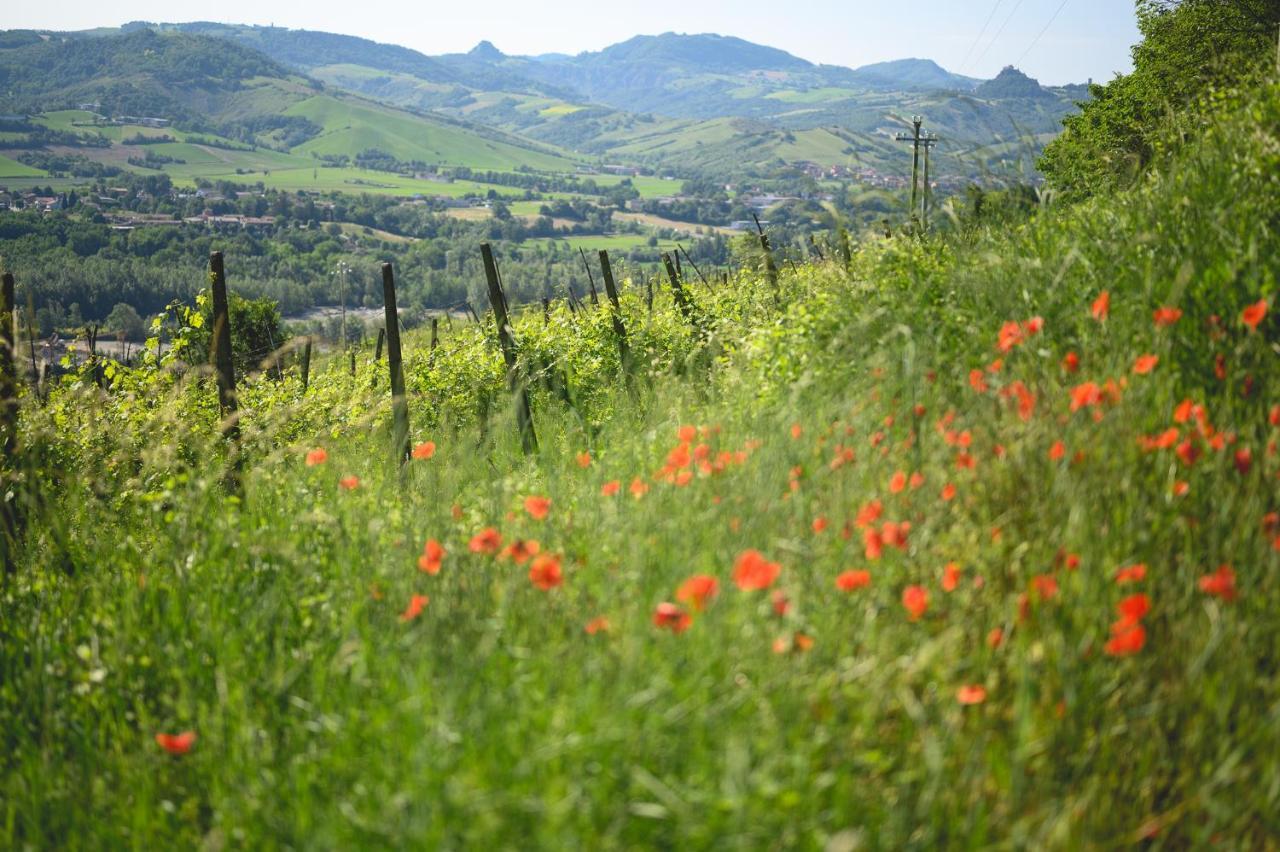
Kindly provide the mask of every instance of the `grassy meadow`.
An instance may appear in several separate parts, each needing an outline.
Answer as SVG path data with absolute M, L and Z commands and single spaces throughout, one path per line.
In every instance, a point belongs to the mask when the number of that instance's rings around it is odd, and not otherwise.
M 529 310 L 514 322 L 540 446 L 524 454 L 491 325 L 455 325 L 433 352 L 421 330 L 404 341 L 413 459 L 395 464 L 386 366 L 363 354 L 354 377 L 339 357 L 314 365 L 306 393 L 295 369 L 242 382 L 239 449 L 223 440 L 211 379 L 169 360 L 111 373 L 109 395 L 82 374 L 21 408 L 22 456 L 6 476 L 27 530 L 0 598 L 0 845 L 12 848 L 939 848 L 1273 848 L 1280 833 L 1280 688 L 1274 675 L 1280 640 L 1280 315 L 1276 275 L 1280 92 L 1274 84 L 1233 103 L 1157 177 L 1130 192 L 934 238 L 866 239 L 848 259 L 784 269 L 776 288 L 750 264 L 725 288 L 687 282 L 693 310 L 684 316 L 663 284 L 650 311 L 644 280 L 622 282 L 630 371 L 625 372 L 607 311 Z

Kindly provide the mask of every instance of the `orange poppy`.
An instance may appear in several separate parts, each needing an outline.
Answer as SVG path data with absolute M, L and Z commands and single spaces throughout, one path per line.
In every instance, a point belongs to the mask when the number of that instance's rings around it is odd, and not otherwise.
M 1133 366 L 1133 373 L 1140 375 L 1145 375 L 1151 373 L 1159 363 L 1159 357 L 1151 354 L 1145 354 L 1137 358 Z
M 752 549 L 741 552 L 736 561 L 734 571 L 734 581 L 741 590 L 750 591 L 767 589 L 776 581 L 781 569 L 780 564 L 768 561 L 760 552 Z
M 972 369 L 969 374 L 969 384 L 977 393 L 984 393 L 989 390 L 983 371 L 979 369 Z
M 718 593 L 719 586 L 718 581 L 715 577 L 708 575 L 694 575 L 681 584 L 676 593 L 677 600 L 690 605 L 694 611 L 699 612 L 703 611 L 708 601 L 715 597 Z
M 889 482 L 889 492 L 896 494 L 901 492 L 906 488 L 907 482 L 907 475 L 902 471 L 897 471 L 892 476 Z
M 1120 568 L 1117 572 L 1115 578 L 1115 582 L 1120 585 L 1143 581 L 1147 573 L 1147 565 L 1140 563 Z
M 682 425 L 677 432 L 677 437 L 679 441 L 686 443 L 691 442 L 697 438 L 698 432 L 697 427 L 692 425 Z
M 602 496 L 609 497 L 616 495 L 620 491 L 621 485 L 620 481 L 616 480 L 612 480 L 603 484 L 601 488 L 601 492 Z
M 469 549 L 473 553 L 496 555 L 501 548 L 502 538 L 496 529 L 489 527 L 476 534 L 469 542 Z
M 406 608 L 399 617 L 400 622 L 408 622 L 417 618 L 425 607 L 429 602 L 429 597 L 425 595 L 418 595 L 414 594 L 411 598 Z
M 325 463 L 328 459 L 328 452 L 322 448 L 317 448 L 308 452 L 305 457 L 305 464 L 309 467 L 316 466 Z
M 841 591 L 850 592 L 869 586 L 871 582 L 871 576 L 869 571 L 863 570 L 850 570 L 844 572 L 837 576 L 835 583 L 836 587 Z
M 1109 292 L 1104 290 L 1100 294 L 1094 301 L 1091 306 L 1091 313 L 1094 319 L 1100 322 L 1106 320 L 1109 314 L 1110 298 Z
M 775 615 L 779 617 L 785 616 L 790 608 L 790 601 L 786 594 L 780 590 L 774 590 L 771 595 L 771 607 Z
M 640 499 L 648 492 L 649 488 L 648 484 L 638 477 L 633 479 L 629 487 L 629 491 L 636 500 Z
M 902 595 L 902 603 L 909 615 L 910 620 L 915 621 L 921 618 L 928 609 L 928 592 L 920 585 L 911 585 L 904 589 Z
M 541 496 L 529 496 L 524 499 L 523 503 L 525 511 L 534 519 L 539 521 L 544 520 L 547 516 L 551 507 L 552 502 L 549 498 Z
M 1069 373 L 1075 373 L 1079 371 L 1080 361 L 1078 354 L 1073 351 L 1069 351 L 1063 358 L 1061 363 L 1063 370 Z
M 589 468 L 592 462 L 592 457 L 590 453 L 585 451 L 580 453 L 576 456 L 576 460 L 579 467 L 584 468 Z
M 790 427 L 790 434 L 793 439 L 797 440 L 803 435 L 803 428 L 798 422 Z
M 436 444 L 432 441 L 426 441 L 416 445 L 413 449 L 411 455 L 414 460 L 428 460 L 432 458 L 436 451 Z
M 1268 307 L 1266 299 L 1265 298 L 1244 308 L 1240 316 L 1241 322 L 1252 330 L 1256 330 L 1258 326 L 1266 316 Z
M 511 542 L 499 555 L 503 558 L 509 558 L 517 565 L 523 565 L 541 552 L 540 542 L 533 540 L 528 540 L 518 539 Z
M 954 562 L 949 562 L 944 567 L 941 585 L 944 591 L 949 592 L 953 592 L 958 585 L 961 572 L 960 566 Z
M 562 585 L 563 579 L 560 559 L 552 555 L 542 555 L 535 558 L 532 563 L 528 575 L 530 580 L 535 586 L 544 591 L 548 591 Z
M 864 528 L 876 522 L 883 512 L 883 504 L 878 500 L 873 500 L 861 507 L 856 518 L 856 523 L 860 528 Z
M 967 706 L 981 704 L 986 700 L 987 695 L 987 691 L 982 685 L 964 685 L 958 688 L 956 696 L 958 703 Z
M 1032 581 L 1032 585 L 1038 596 L 1043 602 L 1051 599 L 1057 595 L 1058 591 L 1058 584 L 1055 578 L 1050 575 L 1045 574 L 1034 577 Z
M 1120 657 L 1136 654 L 1144 647 L 1146 640 L 1146 630 L 1140 623 L 1129 623 L 1117 622 L 1112 628 L 1112 637 L 1104 647 L 1105 653 L 1111 656 Z
M 656 606 L 652 619 L 655 626 L 662 629 L 668 629 L 677 634 L 681 633 L 688 629 L 692 622 L 691 616 L 677 605 L 669 602 L 663 602 Z
M 1157 327 L 1165 327 L 1172 326 L 1182 317 L 1183 313 L 1180 309 L 1170 306 L 1162 306 L 1154 311 L 1154 322 Z
M 812 525 L 813 532 L 816 534 L 821 534 L 828 528 L 828 521 L 824 516 L 819 516 L 813 520 Z
M 1051 447 L 1048 454 L 1050 459 L 1056 461 L 1061 459 L 1065 456 L 1066 450 L 1064 443 L 1061 441 L 1056 441 Z
M 941 499 L 947 502 L 951 501 L 956 495 L 957 488 L 951 482 L 944 485 L 941 491 Z
M 585 625 L 584 630 L 588 635 L 595 635 L 599 633 L 607 632 L 611 629 L 611 625 L 609 621 L 606 617 L 601 616 L 592 619 Z
M 167 752 L 174 755 L 184 755 L 189 753 L 197 737 L 195 731 L 185 731 L 177 734 L 159 733 L 155 735 L 155 742 Z
M 1198 585 L 1201 590 L 1207 594 L 1221 598 L 1227 601 L 1236 600 L 1237 594 L 1235 583 L 1236 575 L 1233 569 L 1228 565 L 1222 565 L 1213 573 L 1199 579 Z
M 418 565 L 421 570 L 431 575 L 435 575 L 440 572 L 443 558 L 448 553 L 436 539 L 428 539 L 424 546 L 424 550 L 418 561 Z
M 1117 609 L 1122 621 L 1129 624 L 1138 623 L 1150 610 L 1150 598 L 1145 594 L 1138 593 L 1127 597 L 1120 602 Z

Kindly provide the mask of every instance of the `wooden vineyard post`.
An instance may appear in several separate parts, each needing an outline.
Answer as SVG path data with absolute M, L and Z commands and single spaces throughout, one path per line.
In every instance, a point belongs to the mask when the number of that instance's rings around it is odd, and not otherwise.
M 384 342 L 387 333 L 385 328 L 380 328 L 376 344 L 375 357 L 375 363 L 381 360 Z
M 312 340 L 309 335 L 304 346 L 301 369 L 301 374 L 302 388 L 305 395 L 309 385 L 309 378 L 312 350 Z
M 543 310 L 544 326 L 549 326 L 551 321 L 550 306 L 550 301 L 548 297 L 543 297 L 542 302 Z
M 434 352 L 437 348 L 439 344 L 438 328 L 439 322 L 439 317 L 433 317 L 431 327 L 431 336 L 430 349 Z
M 356 374 L 356 356 L 353 348 L 349 353 L 350 362 L 349 367 L 350 374 L 353 378 Z
M 5 484 L 7 490 L 8 471 L 12 471 L 17 465 L 17 421 L 18 409 L 14 322 L 15 281 L 12 274 L 4 273 L 0 287 L 0 425 L 4 454 Z M 0 498 L 0 523 L 4 524 L 0 532 L 5 575 L 16 572 L 15 549 L 19 533 L 16 507 L 13 500 Z
M 752 215 L 758 230 L 758 236 L 764 259 L 767 278 L 771 286 L 776 292 L 778 285 L 778 271 L 773 256 L 771 247 L 768 239 L 754 211 Z
M 222 252 L 216 251 L 210 254 L 210 270 L 213 294 L 213 360 L 218 388 L 220 411 L 225 422 L 223 436 L 233 440 L 239 439 L 239 427 L 236 421 L 237 407 L 228 296 L 226 285 Z
M 515 397 L 518 425 L 525 454 L 535 452 L 538 447 L 527 389 L 520 380 L 517 372 L 518 362 L 515 342 L 511 332 L 505 297 L 502 291 L 490 243 L 482 243 L 481 249 L 491 305 L 495 314 L 499 343 L 507 369 L 509 389 Z
M 589 263 L 584 250 L 580 247 L 580 253 L 589 277 L 590 293 L 593 306 L 598 308 L 599 304 L 597 292 L 594 282 L 594 277 Z
M 613 328 L 618 345 L 622 368 L 625 373 L 630 373 L 631 361 L 626 332 L 621 313 L 620 301 L 607 251 L 599 250 L 599 257 L 606 294 L 610 303 Z
M 693 307 L 687 297 L 670 254 L 663 252 L 662 258 L 668 277 L 674 300 L 686 322 L 696 328 L 697 323 L 693 313 Z
M 2 433 L 5 460 L 11 467 L 17 444 L 17 416 L 18 406 L 15 355 L 14 313 L 15 283 L 12 273 L 4 273 L 0 293 L 0 429 Z
M 677 261 L 680 253 L 684 254 L 685 258 L 690 264 L 699 278 L 708 289 L 713 289 L 712 286 L 694 262 L 682 245 L 677 244 Z M 679 271 L 679 265 L 677 262 L 677 270 Z
M 383 263 L 382 268 L 385 314 L 385 332 L 391 388 L 393 399 L 393 434 L 392 445 L 398 461 L 401 465 L 410 458 L 409 417 L 403 370 L 401 344 L 393 268 L 390 263 Z

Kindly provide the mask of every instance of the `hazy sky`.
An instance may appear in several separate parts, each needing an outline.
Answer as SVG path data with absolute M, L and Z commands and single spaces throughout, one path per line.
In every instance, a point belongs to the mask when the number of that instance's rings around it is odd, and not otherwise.
M 1137 38 L 1132 0 L 805 0 L 473 0 L 469 2 L 411 2 L 407 0 L 219 0 L 214 4 L 203 0 L 50 0 L 42 3 L 13 0 L 0 15 L 0 28 L 83 29 L 140 20 L 170 22 L 202 20 L 283 26 L 344 33 L 402 45 L 428 53 L 463 52 L 483 38 L 514 54 L 595 50 L 637 34 L 718 32 L 785 49 L 808 60 L 854 67 L 872 62 L 917 56 L 934 59 L 951 71 L 989 78 L 1007 64 L 1016 64 L 1043 82 L 1053 84 L 1106 79 L 1129 68 L 1129 48 Z

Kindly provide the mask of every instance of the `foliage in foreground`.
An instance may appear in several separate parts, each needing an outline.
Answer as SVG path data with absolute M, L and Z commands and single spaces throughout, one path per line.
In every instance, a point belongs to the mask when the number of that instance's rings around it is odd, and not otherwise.
M 19 573 L 5 583 L 0 621 L 0 829 L 5 845 L 720 847 L 1111 846 L 1148 839 L 1154 846 L 1267 845 L 1280 831 L 1280 735 L 1274 721 L 1280 590 L 1278 307 L 1276 280 L 1280 91 L 1272 85 L 1231 108 L 1164 178 L 1137 191 L 947 243 L 868 243 L 850 265 L 813 265 L 784 273 L 778 295 L 758 275 L 741 276 L 732 292 L 695 293 L 705 337 L 692 333 L 664 295 L 649 316 L 640 286 L 626 296 L 638 380 L 624 387 L 604 314 L 521 318 L 517 328 L 530 367 L 564 373 L 579 394 L 571 408 L 539 381 L 535 401 L 541 452 L 520 454 L 494 348 L 479 329 L 457 329 L 434 354 L 412 337 L 409 375 L 418 456 L 400 473 L 389 464 L 386 391 L 369 365 L 353 379 L 337 364 L 313 377 L 312 390 L 262 377 L 244 389 L 243 494 L 231 497 L 208 380 L 163 369 L 122 372 L 115 395 L 69 385 L 23 416 L 28 452 L 46 462 Z

